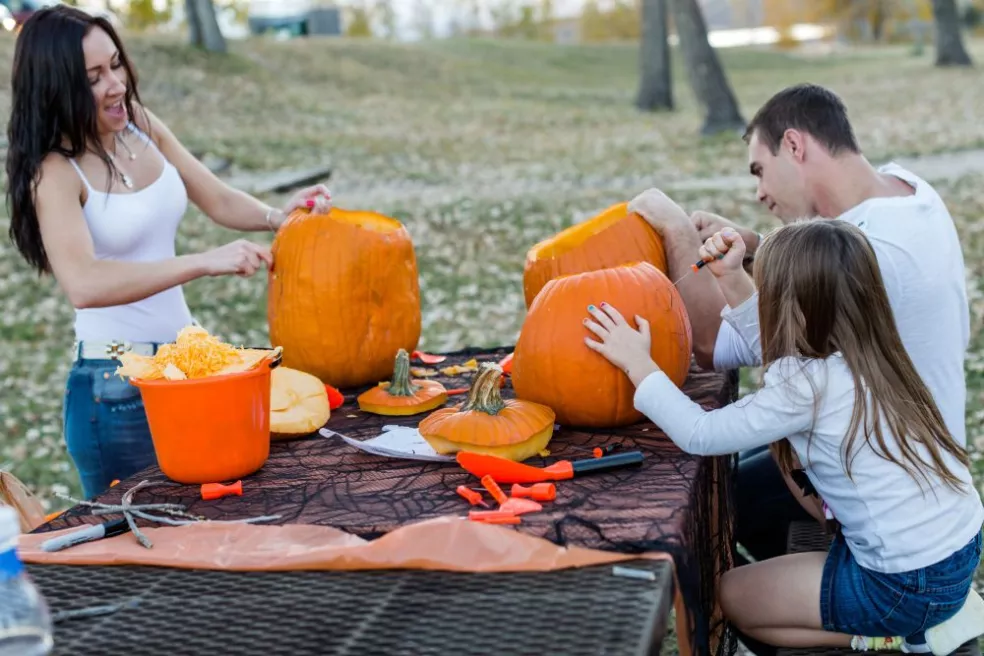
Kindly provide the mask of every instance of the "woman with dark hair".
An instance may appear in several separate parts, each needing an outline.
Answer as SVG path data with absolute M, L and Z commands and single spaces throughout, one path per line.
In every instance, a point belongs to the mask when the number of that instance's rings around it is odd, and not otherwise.
M 330 208 L 330 192 L 321 184 L 298 191 L 281 211 L 223 183 L 182 146 L 170 130 L 140 102 L 135 71 L 115 30 L 107 20 L 61 4 L 35 12 L 18 35 L 12 73 L 12 108 L 8 131 L 7 173 L 11 239 L 27 262 L 42 274 L 51 273 L 76 309 L 74 362 L 67 383 L 63 415 L 67 448 L 78 470 L 87 499 L 106 490 L 114 479 L 122 479 L 156 462 L 140 391 L 114 374 L 123 350 L 152 356 L 160 344 L 174 341 L 180 329 L 195 322 L 184 299 L 181 284 L 205 276 L 233 275 L 248 276 L 273 263 L 269 248 L 241 239 L 205 252 L 175 256 L 175 234 L 190 200 L 217 224 L 238 231 L 276 230 L 294 208 L 307 207 L 322 213 Z

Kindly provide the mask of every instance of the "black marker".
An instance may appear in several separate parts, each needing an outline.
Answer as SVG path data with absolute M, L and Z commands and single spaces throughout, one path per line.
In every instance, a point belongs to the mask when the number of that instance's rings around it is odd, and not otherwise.
M 126 518 L 86 527 L 79 530 L 50 539 L 41 544 L 42 551 L 49 552 L 55 552 L 75 545 L 121 534 L 130 530 Z

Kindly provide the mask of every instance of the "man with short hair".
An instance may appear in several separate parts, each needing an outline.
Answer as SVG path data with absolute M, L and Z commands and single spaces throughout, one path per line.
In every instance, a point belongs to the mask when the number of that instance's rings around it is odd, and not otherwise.
M 781 90 L 756 112 L 745 133 L 750 172 L 757 180 L 756 198 L 784 223 L 805 219 L 839 219 L 856 225 L 867 235 L 877 256 L 901 339 L 916 369 L 931 392 L 956 442 L 966 447 L 964 356 L 969 343 L 969 315 L 963 256 L 954 223 L 942 199 L 926 181 L 893 163 L 875 169 L 862 154 L 841 98 L 829 90 L 813 84 L 801 84 Z M 726 226 L 737 230 L 745 243 L 749 264 L 763 236 L 706 211 L 689 216 L 660 190 L 650 188 L 631 201 L 629 209 L 642 215 L 663 237 L 670 279 L 676 280 L 692 324 L 695 358 L 702 368 L 726 369 L 761 365 L 761 342 L 747 343 L 722 316 L 729 312 L 747 326 L 758 327 L 757 294 L 737 308 L 728 308 L 713 276 L 698 273 L 679 280 L 693 263 L 703 242 Z M 784 478 L 767 449 L 739 455 L 737 539 L 757 561 L 783 554 L 790 521 L 811 516 L 823 521 L 819 501 L 808 497 L 788 478 Z M 972 623 L 965 623 L 966 640 L 983 633 Z

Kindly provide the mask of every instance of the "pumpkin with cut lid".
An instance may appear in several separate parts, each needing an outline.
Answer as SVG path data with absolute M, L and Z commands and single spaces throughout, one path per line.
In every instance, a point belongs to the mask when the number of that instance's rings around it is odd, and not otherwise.
M 545 449 L 553 435 L 555 414 L 551 408 L 538 403 L 514 399 L 503 399 L 500 390 L 500 381 L 503 374 L 502 367 L 492 361 L 481 364 L 477 375 L 471 386 L 466 400 L 461 405 L 437 409 L 419 423 L 418 429 L 422 437 L 440 454 L 446 454 L 467 451 L 494 455 L 516 461 L 523 461 Z
M 416 348 L 421 332 L 420 290 L 414 248 L 408 230 L 397 220 L 374 212 L 347 210 L 335 206 L 324 215 L 300 209 L 292 213 L 278 231 L 271 248 L 274 262 L 269 281 L 267 314 L 271 344 L 284 347 L 284 366 L 304 371 L 339 389 L 378 383 L 392 373 L 393 355 L 400 347 L 410 352 Z

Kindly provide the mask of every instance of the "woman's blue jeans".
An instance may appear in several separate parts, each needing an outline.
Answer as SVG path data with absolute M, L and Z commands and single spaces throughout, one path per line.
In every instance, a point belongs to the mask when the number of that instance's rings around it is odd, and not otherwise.
M 63 418 L 67 449 L 79 473 L 85 499 L 91 499 L 108 489 L 113 480 L 121 480 L 157 462 L 140 390 L 115 373 L 120 364 L 119 359 L 78 359 L 74 363 L 69 373 L 64 397 Z

